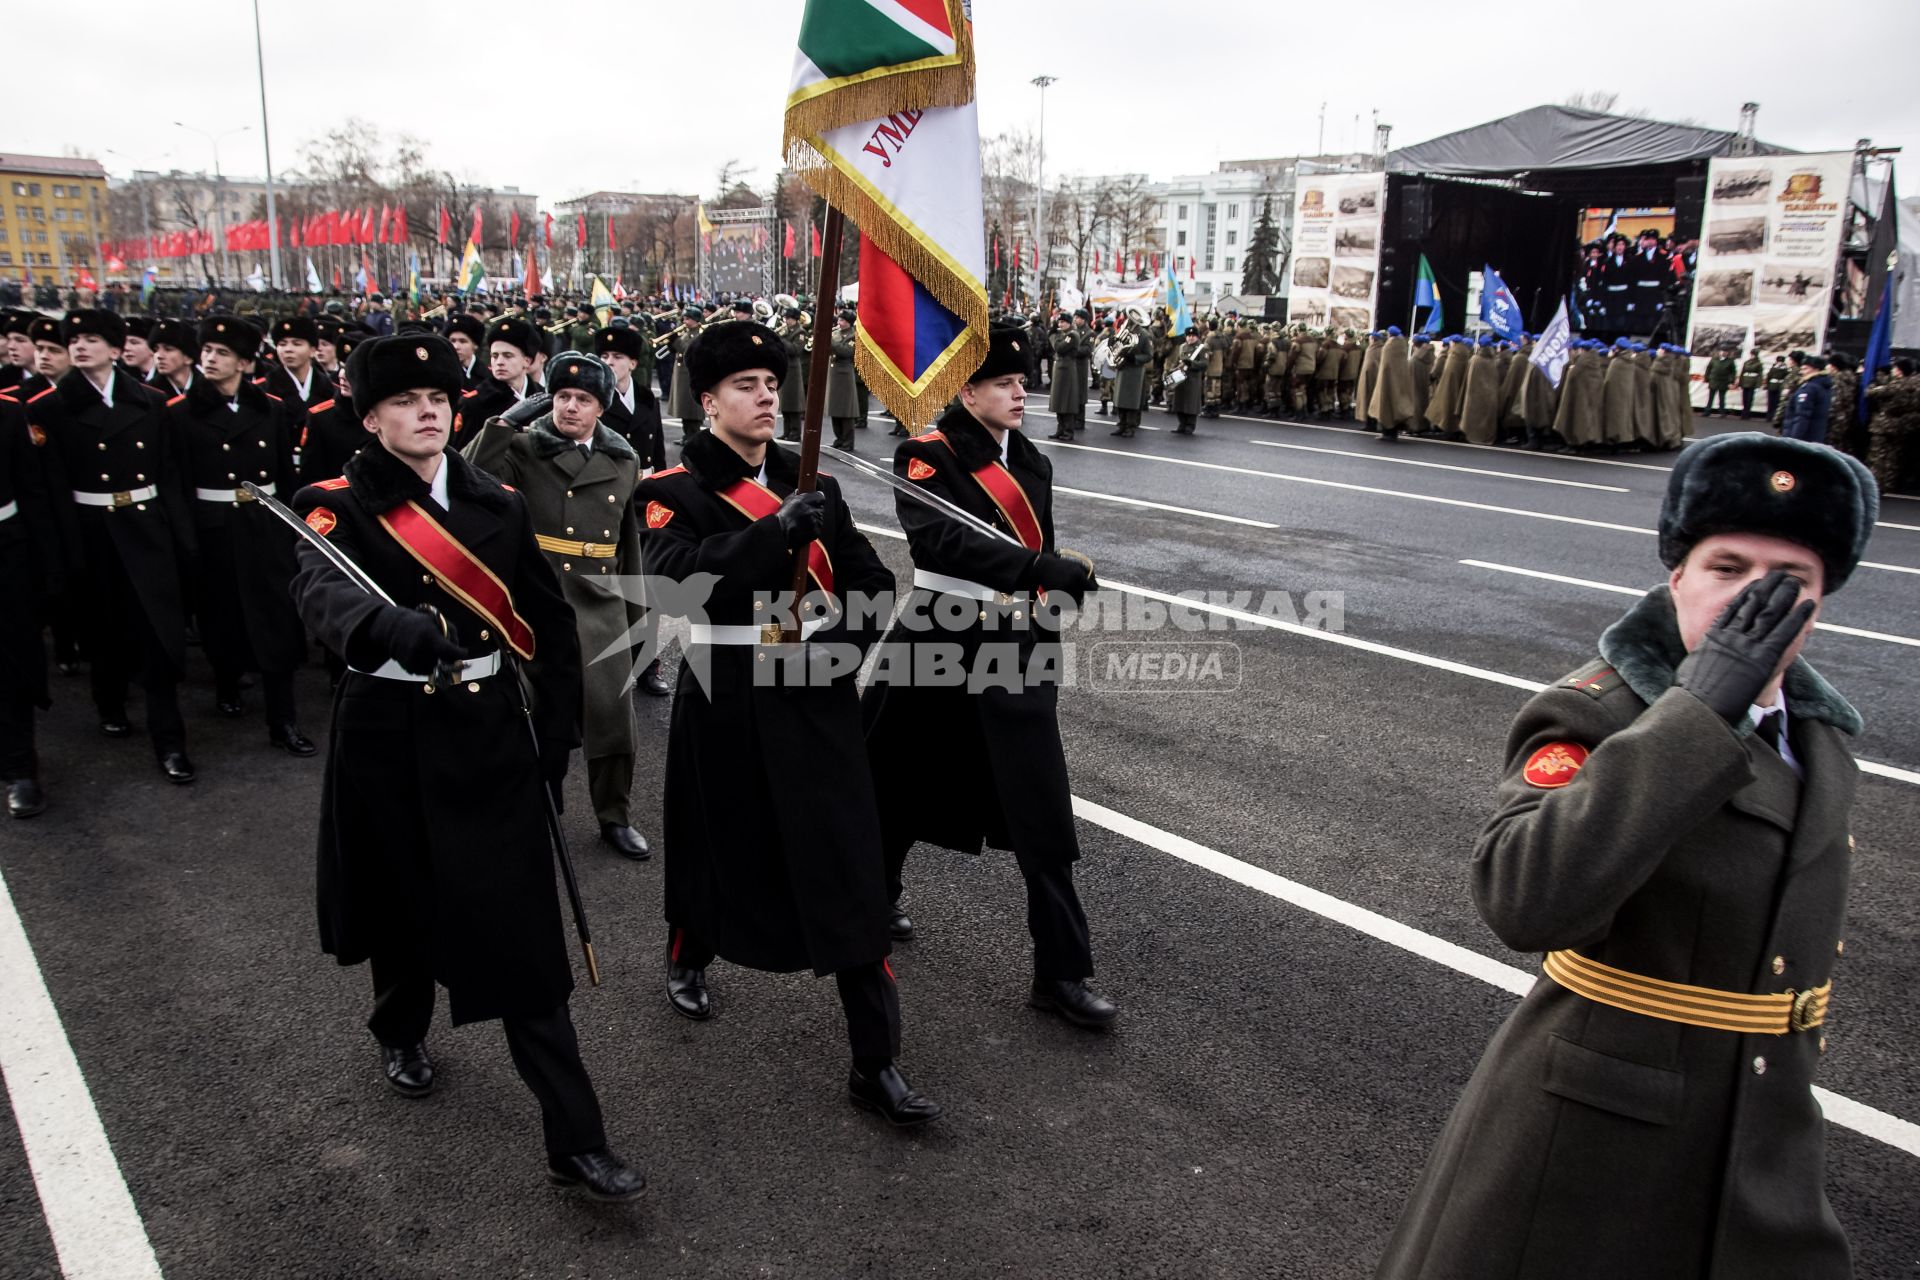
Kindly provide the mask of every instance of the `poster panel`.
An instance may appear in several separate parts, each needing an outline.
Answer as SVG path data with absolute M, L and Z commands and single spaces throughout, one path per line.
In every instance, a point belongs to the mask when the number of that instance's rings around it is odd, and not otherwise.
M 1298 178 L 1293 223 L 1293 247 L 1289 266 L 1288 321 L 1318 328 L 1352 329 L 1363 333 L 1372 330 L 1377 299 L 1385 175 L 1381 173 L 1308 175 Z

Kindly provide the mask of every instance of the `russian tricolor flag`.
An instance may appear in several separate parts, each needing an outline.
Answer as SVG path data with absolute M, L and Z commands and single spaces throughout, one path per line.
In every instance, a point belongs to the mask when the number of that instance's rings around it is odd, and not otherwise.
M 916 396 L 941 370 L 957 349 L 968 327 L 963 319 L 939 303 L 923 284 L 885 254 L 863 232 L 860 242 L 859 296 L 858 305 L 861 345 L 887 364 L 892 378 Z

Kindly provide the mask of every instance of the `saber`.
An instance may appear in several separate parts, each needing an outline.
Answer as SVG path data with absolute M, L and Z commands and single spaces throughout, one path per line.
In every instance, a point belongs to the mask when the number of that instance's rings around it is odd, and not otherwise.
M 904 494 L 982 534 L 1024 549 L 1024 544 L 1008 533 L 983 520 L 939 495 L 899 477 L 890 470 L 852 453 L 821 443 L 821 451 Z
M 397 608 L 397 603 L 365 570 L 282 503 L 250 481 L 242 481 L 242 488 L 294 531 L 349 580 L 369 594 Z M 543 777 L 538 784 L 543 798 L 549 836 L 556 853 L 592 985 L 598 987 L 601 980 L 573 864 L 552 793 Z M 539 760 L 539 739 L 531 717 L 531 700 L 524 674 L 510 651 L 501 654 L 513 669 L 537 769 Z M 428 691 L 455 686 L 462 663 L 439 662 L 425 686 Z M 450 634 L 445 616 L 431 604 L 421 604 L 418 610 L 434 618 L 445 634 Z

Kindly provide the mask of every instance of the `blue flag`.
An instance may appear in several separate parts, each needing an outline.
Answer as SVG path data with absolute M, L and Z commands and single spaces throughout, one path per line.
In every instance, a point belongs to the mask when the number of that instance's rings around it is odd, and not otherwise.
M 1443 326 L 1443 316 L 1436 281 L 1426 255 L 1422 253 L 1419 260 L 1413 298 L 1413 312 L 1416 319 L 1420 308 L 1428 308 L 1428 316 L 1421 332 L 1430 335 L 1439 335 Z
M 1891 365 L 1892 320 L 1890 302 L 1894 289 L 1894 280 L 1889 272 L 1875 317 L 1860 372 L 1856 415 L 1857 421 L 1866 421 L 1869 417 L 1867 393 L 1875 374 Z
M 1504 339 L 1515 339 L 1524 329 L 1523 314 L 1512 292 L 1490 264 L 1483 268 L 1483 281 L 1479 316 L 1482 322 Z

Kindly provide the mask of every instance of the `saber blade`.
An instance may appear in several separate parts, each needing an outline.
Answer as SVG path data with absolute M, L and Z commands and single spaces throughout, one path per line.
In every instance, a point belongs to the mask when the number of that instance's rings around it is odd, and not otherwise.
M 821 451 L 902 493 L 982 534 L 1025 549 L 1018 539 L 940 496 L 897 476 L 893 472 L 859 456 L 822 443 Z
M 310 545 L 316 548 L 331 564 L 364 590 L 389 604 L 396 603 L 370 575 L 294 512 L 251 481 L 241 481 L 241 487 L 273 514 L 291 527 Z

